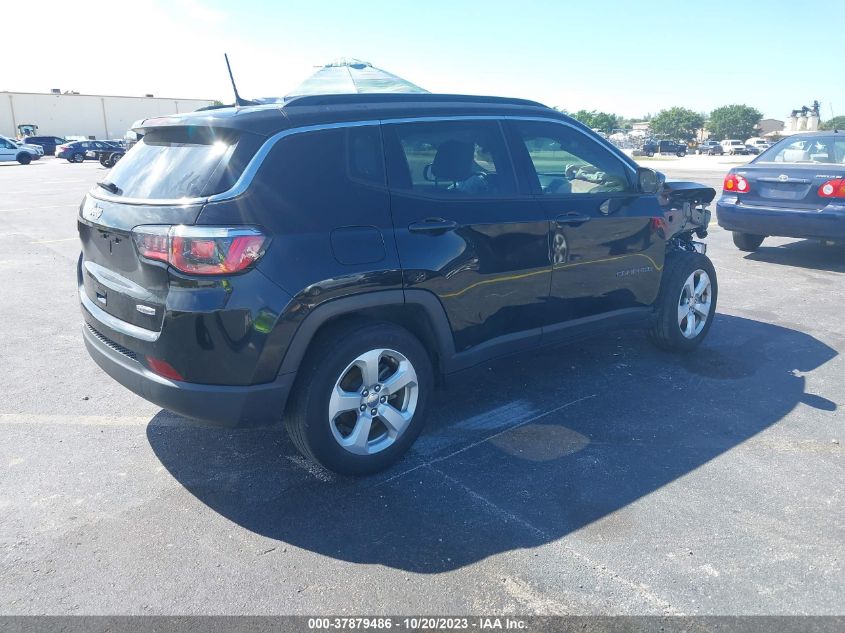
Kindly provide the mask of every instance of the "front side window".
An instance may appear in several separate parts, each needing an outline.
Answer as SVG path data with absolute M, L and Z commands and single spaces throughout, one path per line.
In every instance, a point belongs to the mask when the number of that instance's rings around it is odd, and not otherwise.
M 545 194 L 581 194 L 590 195 L 634 191 L 625 164 L 604 147 L 584 134 L 565 125 L 539 122 L 517 121 L 515 125 L 519 136 L 524 144 L 534 169 L 540 190 Z
M 392 170 L 391 186 L 424 194 L 453 197 L 494 196 L 513 193 L 515 189 L 514 180 L 508 159 L 504 140 L 498 123 L 494 121 L 434 121 L 385 126 L 394 135 L 394 143 L 400 154 Z

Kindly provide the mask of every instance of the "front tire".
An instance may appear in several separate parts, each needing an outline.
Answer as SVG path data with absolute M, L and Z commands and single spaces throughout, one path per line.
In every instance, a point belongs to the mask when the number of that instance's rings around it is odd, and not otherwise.
M 362 475 L 382 470 L 398 460 L 408 449 L 422 430 L 428 401 L 434 383 L 431 360 L 421 342 L 406 330 L 390 322 L 354 322 L 329 329 L 318 336 L 298 372 L 299 377 L 285 416 L 285 425 L 294 444 L 304 456 L 337 473 L 351 475 Z
M 692 351 L 703 341 L 709 330 L 715 315 L 718 290 L 716 274 L 711 261 L 704 255 L 696 252 L 668 252 L 665 262 L 659 295 L 655 305 L 657 312 L 657 318 L 649 333 L 650 338 L 655 345 L 664 350 L 683 353 Z
M 765 239 L 765 236 L 758 235 L 738 232 L 734 231 L 732 234 L 733 242 L 738 249 L 747 252 L 753 252 L 757 250 Z
M 29 165 L 31 162 L 32 158 L 29 154 L 25 153 L 22 153 L 17 156 L 17 161 L 22 165 Z

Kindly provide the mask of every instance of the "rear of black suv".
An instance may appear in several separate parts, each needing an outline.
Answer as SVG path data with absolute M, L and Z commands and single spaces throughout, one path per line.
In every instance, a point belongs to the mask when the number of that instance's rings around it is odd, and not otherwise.
M 82 248 L 77 271 L 86 345 L 93 359 L 111 376 L 141 396 L 165 408 L 194 417 L 226 424 L 247 423 L 265 418 L 267 411 L 280 411 L 294 376 L 278 373 L 278 349 L 273 349 L 272 327 L 292 298 L 255 266 L 273 245 L 273 239 L 259 223 L 203 224 L 200 219 L 209 198 L 234 186 L 265 139 L 265 135 L 189 119 L 152 121 L 143 140 L 83 200 L 77 221 Z
M 78 215 L 82 250 L 78 271 L 86 346 L 97 363 L 115 379 L 148 400 L 178 413 L 226 425 L 284 421 L 293 443 L 306 456 L 338 473 L 361 474 L 381 470 L 403 455 L 421 432 L 436 378 L 502 355 L 621 327 L 648 327 L 655 343 L 666 349 L 689 352 L 702 342 L 712 324 L 717 295 L 716 273 L 694 236 L 705 237 L 714 190 L 691 183 L 664 183 L 660 174 L 638 166 L 584 126 L 538 103 L 491 97 L 398 94 L 307 96 L 278 107 L 229 108 L 144 122 L 143 138 L 85 198 Z

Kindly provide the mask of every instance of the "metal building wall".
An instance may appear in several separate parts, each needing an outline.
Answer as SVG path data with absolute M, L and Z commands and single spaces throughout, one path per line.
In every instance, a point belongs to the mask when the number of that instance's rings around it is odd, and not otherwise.
M 213 100 L 84 95 L 0 92 L 0 134 L 12 137 L 17 135 L 16 126 L 22 124 L 37 124 L 39 135 L 72 136 L 94 137 L 98 139 L 122 138 L 131 124 L 140 119 L 195 110 L 200 107 L 212 104 Z

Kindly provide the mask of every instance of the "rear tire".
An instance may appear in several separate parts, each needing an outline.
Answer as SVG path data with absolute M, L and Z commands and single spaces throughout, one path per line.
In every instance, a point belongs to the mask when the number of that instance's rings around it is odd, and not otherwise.
M 757 250 L 765 239 L 765 236 L 758 235 L 738 232 L 732 232 L 734 245 L 740 250 L 747 252 L 753 252 Z
M 22 153 L 17 156 L 17 161 L 22 165 L 27 165 L 31 163 L 32 159 L 32 158 L 29 154 L 25 153 Z
M 285 425 L 293 443 L 304 456 L 337 473 L 351 475 L 374 473 L 388 467 L 405 453 L 422 430 L 428 401 L 434 382 L 431 360 L 421 342 L 406 330 L 392 323 L 357 321 L 330 328 L 320 334 L 311 347 L 298 372 L 299 376 L 285 415 Z M 401 384 L 396 378 L 409 381 L 402 387 L 391 387 Z
M 74 153 L 68 160 L 73 163 L 80 163 L 84 162 L 84 154 L 80 153 Z
M 649 332 L 649 337 L 656 346 L 664 350 L 683 353 L 693 351 L 707 335 L 715 315 L 718 290 L 716 274 L 711 261 L 704 255 L 696 252 L 668 252 L 665 262 L 659 295 L 655 305 L 658 317 Z

